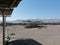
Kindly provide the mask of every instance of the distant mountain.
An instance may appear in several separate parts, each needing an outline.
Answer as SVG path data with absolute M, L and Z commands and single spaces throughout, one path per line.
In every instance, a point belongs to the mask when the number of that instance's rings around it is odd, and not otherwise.
M 60 19 L 30 19 L 30 21 L 34 22 L 37 21 L 47 23 L 60 23 Z M 27 22 L 28 20 L 19 20 L 21 19 L 13 21 L 8 21 L 8 23 L 18 23 Z
M 6 22 L 8 23 L 21 23 L 23 20 L 18 19 L 20 20 L 8 21 Z
M 43 19 L 42 21 L 46 23 L 60 23 L 60 19 Z
M 46 23 L 60 23 L 60 19 L 31 19 L 31 21 L 38 21 Z

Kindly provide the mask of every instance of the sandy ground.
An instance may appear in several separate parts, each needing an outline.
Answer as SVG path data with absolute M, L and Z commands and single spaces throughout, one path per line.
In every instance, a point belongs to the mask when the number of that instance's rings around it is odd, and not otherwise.
M 8 27 L 6 27 L 6 30 L 8 30 L 8 33 L 11 39 L 10 41 L 12 41 L 12 40 L 17 40 L 17 39 L 33 39 L 36 40 L 37 42 L 42 43 L 42 45 L 60 45 L 60 25 L 46 25 L 47 27 L 46 29 L 44 26 L 43 28 L 39 29 L 38 28 L 30 28 L 29 29 L 24 27 L 24 26 L 15 25 L 15 26 L 8 26 Z M 2 27 L 0 26 L 0 45 L 2 45 Z M 15 33 L 15 35 L 10 35 L 10 34 Z M 7 32 L 7 31 L 6 31 Z M 6 34 L 7 34 L 7 33 Z

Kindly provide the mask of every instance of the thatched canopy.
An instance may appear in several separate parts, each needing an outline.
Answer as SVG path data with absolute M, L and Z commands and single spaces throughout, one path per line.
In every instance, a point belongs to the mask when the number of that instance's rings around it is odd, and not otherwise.
M 17 7 L 18 5 L 21 1 L 22 0 L 0 0 L 0 15 L 2 15 L 4 9 L 4 15 L 11 15 L 12 14 L 13 8 Z
M 21 0 L 0 0 L 0 8 L 10 8 L 17 7 L 19 3 Z

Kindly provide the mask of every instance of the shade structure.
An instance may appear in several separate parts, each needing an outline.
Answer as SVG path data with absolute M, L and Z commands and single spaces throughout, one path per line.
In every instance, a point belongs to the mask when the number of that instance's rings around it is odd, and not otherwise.
M 3 19 L 3 45 L 7 45 L 5 43 L 5 26 L 6 20 L 5 15 L 11 15 L 12 12 L 15 7 L 17 7 L 21 0 L 0 0 L 0 15 L 2 15 Z
M 0 8 L 13 8 L 18 6 L 18 4 L 22 1 L 20 0 L 0 0 Z
M 13 10 L 13 8 L 17 7 L 18 5 L 22 0 L 0 0 L 0 15 L 2 15 L 2 11 L 4 10 L 4 15 L 9 16 L 12 14 Z

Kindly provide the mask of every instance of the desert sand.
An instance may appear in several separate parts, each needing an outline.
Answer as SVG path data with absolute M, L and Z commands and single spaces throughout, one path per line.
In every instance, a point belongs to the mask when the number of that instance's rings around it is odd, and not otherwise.
M 25 28 L 25 26 L 22 26 L 22 25 L 13 25 L 13 26 L 7 26 L 5 31 L 6 31 L 6 36 L 7 36 L 7 34 L 9 35 L 10 38 L 12 38 L 10 39 L 10 43 L 11 41 L 18 40 L 18 39 L 33 39 L 42 44 L 42 45 L 60 45 L 60 25 L 45 25 L 45 26 L 48 26 L 46 28 L 44 27 L 39 29 L 39 28 Z M 2 45 L 2 27 L 0 26 L 0 45 Z M 14 34 L 12 35 L 13 32 Z M 7 33 L 7 32 L 9 32 Z M 7 30 L 8 30 L 8 31 Z

